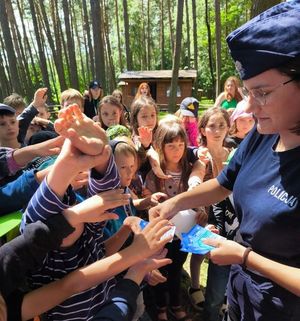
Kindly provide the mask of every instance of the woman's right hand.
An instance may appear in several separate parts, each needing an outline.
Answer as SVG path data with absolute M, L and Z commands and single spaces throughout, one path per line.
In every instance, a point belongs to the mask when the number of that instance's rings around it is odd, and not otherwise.
M 176 204 L 175 199 L 177 197 L 173 197 L 173 198 L 167 200 L 150 209 L 149 210 L 149 219 L 150 221 L 158 217 L 160 217 L 166 219 L 172 218 L 178 211 L 175 204 Z

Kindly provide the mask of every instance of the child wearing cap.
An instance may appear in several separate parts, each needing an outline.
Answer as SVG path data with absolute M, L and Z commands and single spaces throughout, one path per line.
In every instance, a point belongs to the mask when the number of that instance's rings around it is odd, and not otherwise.
M 198 119 L 199 101 L 193 97 L 187 97 L 182 101 L 180 105 L 180 109 L 175 113 L 182 121 L 187 134 L 188 140 L 188 145 L 191 146 L 199 146 L 198 138 L 199 134 L 198 127 Z
M 17 148 L 25 145 L 25 138 L 26 134 L 31 122 L 35 116 L 39 113 L 38 108 L 43 105 L 44 105 L 47 98 L 47 88 L 38 88 L 35 93 L 33 101 L 28 107 L 24 109 L 25 103 L 21 96 L 14 94 L 9 96 L 4 99 L 5 103 L 1 105 L 8 106 L 10 109 L 8 110 L 6 106 L 5 108 L 2 106 L 1 110 L 3 127 L 2 125 L 3 132 L 0 139 L 0 146 L 5 147 Z M 16 130 L 12 127 L 8 128 L 8 123 L 13 124 L 18 126 L 17 131 L 17 140 L 14 138 Z M 10 119 L 8 122 L 8 117 Z
M 255 121 L 252 113 L 247 113 L 245 110 L 246 101 L 242 100 L 237 105 L 237 106 L 233 112 L 230 117 L 230 121 L 231 125 L 229 132 L 230 137 L 232 138 L 237 145 L 238 146 L 246 136 L 253 127 L 255 123 Z
M 92 119 L 96 116 L 98 115 L 98 106 L 101 99 L 103 95 L 103 92 L 101 84 L 96 80 L 94 80 L 89 83 L 89 87 L 87 92 L 84 93 L 84 114 L 90 118 Z

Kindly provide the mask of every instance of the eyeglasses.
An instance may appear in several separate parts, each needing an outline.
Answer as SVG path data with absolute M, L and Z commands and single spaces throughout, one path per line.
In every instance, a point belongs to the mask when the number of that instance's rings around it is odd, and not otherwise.
M 247 88 L 243 87 L 241 89 L 241 94 L 244 100 L 248 101 L 250 96 L 251 95 L 256 101 L 260 106 L 264 106 L 266 103 L 267 96 L 273 92 L 277 89 L 295 80 L 295 78 L 293 78 L 280 84 L 273 89 L 273 90 L 266 92 L 262 89 L 261 88 L 249 90 Z

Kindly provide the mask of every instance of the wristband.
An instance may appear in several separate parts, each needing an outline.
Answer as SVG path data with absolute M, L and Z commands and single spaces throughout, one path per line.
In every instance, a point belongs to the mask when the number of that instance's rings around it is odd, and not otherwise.
M 143 147 L 146 152 L 147 151 L 151 148 L 151 142 L 148 147 L 144 147 L 144 144 Z
M 247 269 L 247 260 L 250 252 L 254 250 L 250 247 L 247 247 L 244 252 L 243 254 L 242 261 L 242 265 L 241 263 L 243 270 L 245 270 Z
M 201 179 L 197 176 L 193 176 L 188 179 L 188 184 L 189 188 L 192 188 L 197 186 L 201 184 L 202 183 Z

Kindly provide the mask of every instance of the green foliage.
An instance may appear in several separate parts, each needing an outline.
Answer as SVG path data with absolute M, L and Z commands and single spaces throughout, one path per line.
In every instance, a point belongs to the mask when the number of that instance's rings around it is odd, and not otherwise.
M 172 69 L 172 51 L 170 37 L 170 27 L 168 11 L 168 2 L 171 6 L 170 10 L 172 18 L 171 25 L 175 36 L 177 1 L 173 0 L 167 1 L 161 0 L 128 0 L 128 10 L 130 29 L 130 41 L 134 70 L 153 69 L 161 69 L 161 50 L 160 46 L 161 28 L 161 1 L 163 1 L 164 43 L 164 69 Z M 251 0 L 220 0 L 221 12 L 221 81 L 222 85 L 228 76 L 236 74 L 235 69 L 226 44 L 226 36 L 233 30 L 248 20 L 250 16 Z M 89 21 L 83 21 L 83 2 L 79 0 L 69 0 L 72 29 L 74 40 L 74 49 L 76 53 L 79 80 L 81 93 L 86 89 L 88 78 L 92 76 L 89 61 L 90 56 L 86 57 L 86 41 L 85 26 L 89 24 L 91 31 L 91 37 L 93 32 L 90 8 L 90 1 L 86 0 Z M 214 86 L 209 63 L 209 47 L 207 29 L 205 17 L 205 0 L 197 0 L 196 5 L 197 27 L 198 88 L 202 89 L 207 97 L 214 98 L 215 94 Z M 123 0 L 117 0 L 118 10 L 118 18 L 116 14 L 115 0 L 100 0 L 103 17 L 107 16 L 107 27 L 112 58 L 117 79 L 121 71 L 117 32 L 117 17 L 119 22 L 121 55 L 123 69 L 125 69 L 126 55 L 125 46 L 123 10 Z M 33 71 L 33 67 L 29 61 L 30 76 L 34 83 L 35 88 L 43 86 L 38 53 L 36 46 L 36 36 L 33 29 L 31 12 L 27 0 L 19 0 L 27 31 L 27 36 L 32 50 L 35 67 L 38 73 L 38 78 L 36 79 Z M 192 2 L 187 0 L 189 15 L 189 30 L 187 30 L 186 17 L 186 11 L 184 7 L 182 39 L 181 69 L 189 65 L 194 67 L 194 49 L 192 9 Z M 53 74 L 50 78 L 52 90 L 52 101 L 57 101 L 59 94 L 61 90 L 51 50 L 43 28 L 41 34 L 46 54 L 48 71 L 52 68 Z M 57 2 L 59 23 L 54 23 L 52 13 L 52 1 L 43 1 L 46 11 L 51 32 L 51 36 L 55 39 L 54 26 L 61 26 L 63 36 L 66 41 L 62 2 Z M 208 0 L 209 23 L 211 30 L 212 72 L 215 78 L 215 53 L 216 49 L 214 0 Z M 70 85 L 67 57 L 62 45 L 63 67 L 67 85 Z M 148 37 L 150 41 L 150 66 L 147 66 Z M 12 2 L 17 20 L 19 16 L 16 1 Z M 188 46 L 190 50 L 192 60 L 188 62 Z M 187 41 L 187 32 L 189 31 L 190 45 Z M 75 33 L 75 25 L 78 31 L 78 40 Z M 148 24 L 148 1 L 149 1 L 149 27 Z M 28 49 L 26 45 L 25 49 L 28 57 Z M 37 8 L 40 2 L 35 1 Z M 83 67 L 80 58 L 80 53 L 83 61 Z M 20 36 L 24 36 L 22 30 Z M 39 15 L 40 10 L 36 10 Z M 4 51 L 4 56 L 8 54 Z M 44 19 L 39 17 L 40 21 Z

